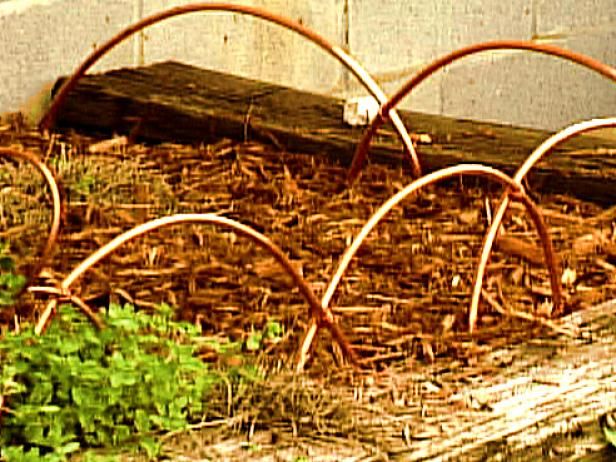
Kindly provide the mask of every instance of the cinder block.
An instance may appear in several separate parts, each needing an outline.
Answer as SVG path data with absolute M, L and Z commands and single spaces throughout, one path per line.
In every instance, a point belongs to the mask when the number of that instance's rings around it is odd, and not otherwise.
M 169 59 L 175 59 L 194 65 L 299 88 L 305 90 L 326 93 L 337 87 L 342 75 L 342 67 L 322 50 L 294 32 L 288 31 L 279 26 L 253 17 L 231 13 L 206 12 L 192 14 L 157 25 L 145 32 L 145 63 Z M 291 0 L 262 0 L 240 2 L 248 5 L 259 6 L 302 23 L 337 45 L 343 35 L 341 30 L 342 0 L 331 0 L 315 2 L 299 2 Z M 189 2 L 157 0 L 146 0 L 145 14 Z
M 387 0 L 376 2 L 369 0 L 351 0 L 350 4 L 349 19 L 349 45 L 352 52 L 368 69 L 378 73 L 398 71 L 415 67 L 437 56 L 440 51 L 442 33 L 439 21 L 443 16 L 443 1 L 422 2 Z
M 245 4 L 261 6 L 305 24 L 332 42 L 348 48 L 389 95 L 393 93 L 415 72 L 440 55 L 471 43 L 493 39 L 534 37 L 582 51 L 616 66 L 616 2 L 612 0 L 591 0 L 584 2 L 569 0 L 512 0 L 410 1 L 327 0 L 308 2 L 293 0 L 238 0 Z M 95 67 L 95 71 L 171 59 L 311 91 L 341 96 L 362 95 L 366 93 L 336 60 L 296 34 L 258 19 L 230 13 L 196 13 L 156 25 L 126 41 Z M 464 60 L 449 67 L 427 80 L 401 106 L 411 109 L 454 116 L 555 129 L 574 120 L 612 114 L 616 98 L 613 84 L 566 63 L 524 53 L 493 53 Z M 0 113 L 15 110 L 44 84 L 73 71 L 92 49 L 144 15 L 185 3 L 190 0 L 0 0 L 0 52 L 4 58 L 0 73 Z
M 364 0 L 351 1 L 350 27 L 350 50 L 361 59 L 380 81 L 386 81 L 384 87 L 388 93 L 392 93 L 414 73 L 439 56 L 464 46 L 478 42 L 503 38 L 513 38 L 526 39 L 530 37 L 532 28 L 532 15 L 531 0 L 514 0 L 506 3 L 501 0 L 472 0 L 453 2 L 442 0 L 427 2 L 401 2 L 394 0 L 375 2 Z M 443 73 L 437 73 L 419 86 L 412 95 L 401 103 L 401 107 L 431 113 L 444 113 L 443 88 Z
M 442 9 L 442 21 L 438 18 L 433 19 L 435 26 L 439 28 L 441 37 L 441 51 L 446 52 L 479 42 L 501 39 L 529 39 L 533 28 L 533 0 L 466 0 L 462 1 L 444 1 Z
M 491 52 L 489 57 L 459 64 L 448 69 L 443 80 L 443 113 L 457 117 L 483 120 L 556 130 L 577 121 L 602 116 L 613 116 L 616 105 L 616 90 L 614 83 L 577 65 L 552 57 L 525 52 Z M 616 40 L 616 31 L 597 35 L 578 37 L 555 42 L 555 44 L 577 50 L 616 65 L 616 48 L 603 46 Z
M 442 15 L 444 1 L 424 2 L 402 2 L 395 0 L 386 0 L 379 2 L 364 0 L 352 0 L 350 4 L 349 17 L 349 45 L 351 53 L 360 60 L 380 84 L 387 94 L 391 94 L 401 86 L 404 81 L 428 62 L 438 56 L 441 49 L 442 32 L 438 22 Z M 403 101 L 400 106 L 427 112 L 438 112 L 440 108 L 440 86 L 436 80 L 432 80 L 410 98 Z M 357 94 L 359 88 L 350 82 L 346 94 Z
M 600 29 L 605 31 L 616 30 L 616 0 L 557 0 L 538 0 L 536 6 L 536 28 L 534 33 L 538 36 L 575 33 L 580 34 L 592 33 L 592 29 Z
M 45 84 L 54 80 L 60 75 L 71 73 L 97 45 L 110 38 L 117 31 L 131 23 L 133 19 L 133 0 L 127 0 L 52 0 L 42 1 L 10 0 L 0 4 L 0 55 L 4 57 L 0 69 L 0 112 L 13 111 L 18 109 L 20 105 Z M 95 66 L 94 71 L 131 65 L 133 61 L 133 43 L 129 40 L 126 44 L 120 45 Z

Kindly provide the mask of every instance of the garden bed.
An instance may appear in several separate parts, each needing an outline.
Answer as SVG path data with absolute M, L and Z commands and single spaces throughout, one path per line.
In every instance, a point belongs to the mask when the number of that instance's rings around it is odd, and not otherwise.
M 561 422 L 579 421 L 581 429 L 614 400 L 609 345 L 591 343 L 615 334 L 604 320 L 615 308 L 601 303 L 616 298 L 616 234 L 614 210 L 567 196 L 533 194 L 539 201 L 564 268 L 569 270 L 565 318 L 555 327 L 501 314 L 490 303 L 483 306 L 475 334 L 468 334 L 467 314 L 473 275 L 487 219 L 500 197 L 500 187 L 461 177 L 409 199 L 392 211 L 369 237 L 348 270 L 332 304 L 336 318 L 359 355 L 364 372 L 350 372 L 328 335 L 322 332 L 302 378 L 283 371 L 290 365 L 309 320 L 307 304 L 270 257 L 237 234 L 201 225 L 183 225 L 160 230 L 128 244 L 87 272 L 74 291 L 95 308 L 113 301 L 128 302 L 145 311 L 164 301 L 176 308 L 178 318 L 199 324 L 206 333 L 241 341 L 273 320 L 286 328 L 282 341 L 269 346 L 258 359 L 273 378 L 229 404 L 230 413 L 190 433 L 168 438 L 169 452 L 189 458 L 238 459 L 289 460 L 311 454 L 311 460 L 338 460 L 345 455 L 425 461 L 440 457 L 479 459 L 526 446 L 573 431 Z M 370 164 L 352 189 L 345 186 L 345 169 L 319 157 L 286 152 L 258 143 L 225 140 L 206 146 L 163 144 L 154 146 L 110 144 L 108 148 L 91 153 L 92 140 L 76 134 L 45 138 L 6 124 L 0 133 L 1 146 L 20 145 L 40 154 L 56 171 L 66 199 L 60 238 L 53 257 L 38 283 L 56 284 L 78 263 L 114 236 L 144 221 L 173 213 L 214 212 L 260 230 L 283 249 L 320 297 L 344 250 L 369 217 L 386 199 L 410 181 L 407 173 L 387 165 Z M 503 307 L 536 316 L 549 310 L 549 284 L 533 230 L 521 209 L 513 208 L 506 221 L 506 234 L 491 259 L 485 288 Z M 26 165 L 2 161 L 0 239 L 9 241 L 23 271 L 33 264 L 49 228 L 48 192 L 35 171 Z M 2 309 L 3 330 L 38 317 L 42 301 L 28 295 L 14 309 Z M 589 384 L 581 372 L 565 384 L 563 373 L 575 358 L 593 380 Z M 533 439 L 515 439 L 538 425 L 548 429 Z M 553 368 L 552 382 L 541 384 L 538 377 Z M 529 405 L 517 420 L 511 410 L 525 402 Z M 576 395 L 566 402 L 558 395 Z M 587 385 L 592 389 L 573 394 Z

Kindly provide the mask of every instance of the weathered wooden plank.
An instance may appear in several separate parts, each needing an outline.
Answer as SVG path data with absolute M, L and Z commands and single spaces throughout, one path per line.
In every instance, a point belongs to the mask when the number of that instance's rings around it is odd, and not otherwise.
M 465 387 L 449 400 L 453 405 L 442 408 L 442 427 L 449 430 L 430 440 L 416 442 L 406 451 L 397 454 L 396 460 L 410 461 L 491 461 L 562 460 L 612 460 L 614 452 L 606 447 L 598 422 L 599 415 L 616 408 L 616 321 L 616 301 L 612 301 L 562 319 L 561 324 L 579 330 L 580 338 L 560 337 L 521 344 L 494 353 L 496 358 L 510 358 L 510 364 L 498 375 L 491 375 Z M 482 404 L 469 418 L 469 409 L 456 410 L 455 402 Z
M 290 151 L 323 154 L 348 166 L 362 129 L 346 127 L 342 120 L 342 100 L 172 62 L 167 62 L 134 69 L 125 69 L 85 77 L 73 92 L 59 115 L 58 127 L 77 129 L 104 134 L 129 132 L 136 118 L 141 120 L 139 136 L 144 141 L 210 142 L 223 137 L 271 142 Z M 431 134 L 433 143 L 419 146 L 420 158 L 427 172 L 461 162 L 477 162 L 493 165 L 512 173 L 536 146 L 548 136 L 546 132 L 402 111 L 401 117 L 412 132 Z M 537 167 L 531 177 L 531 184 L 543 192 L 565 193 L 607 205 L 615 204 L 616 158 L 591 151 L 607 142 L 585 137 L 573 141 Z M 386 128 L 379 134 L 370 154 L 372 160 L 403 165 L 402 149 L 392 128 Z

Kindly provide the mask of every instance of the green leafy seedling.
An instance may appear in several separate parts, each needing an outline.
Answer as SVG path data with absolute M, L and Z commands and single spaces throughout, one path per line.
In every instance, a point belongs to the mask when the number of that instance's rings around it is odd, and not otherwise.
M 281 341 L 284 334 L 284 329 L 283 325 L 276 321 L 270 321 L 265 325 L 265 330 L 264 337 L 273 343 L 277 343 Z
M 26 277 L 15 272 L 15 262 L 13 257 L 10 252 L 10 246 L 8 242 L 0 242 L 0 306 L 10 306 L 15 304 L 15 295 L 19 293 L 23 288 L 26 282 Z
M 616 448 L 616 415 L 613 413 L 608 413 L 600 417 L 599 422 L 605 437 L 609 444 Z
M 137 311 L 132 305 L 112 305 L 102 314 L 107 328 L 99 331 L 74 307 L 63 304 L 44 336 L 36 336 L 30 327 L 19 333 L 11 333 L 0 339 L 0 392 L 10 412 L 3 413 L 0 440 L 3 459 L 7 461 L 64 461 L 73 453 L 94 448 L 137 448 L 151 460 L 160 455 L 161 447 L 156 438 L 157 434 L 180 430 L 203 418 L 208 398 L 215 385 L 224 379 L 220 371 L 212 371 L 194 355 L 202 341 L 198 328 L 172 320 L 173 308 L 163 304 L 153 316 Z M 241 372 L 229 371 L 230 380 L 247 380 Z
M 253 352 L 259 350 L 261 347 L 263 338 L 263 334 L 260 332 L 252 330 L 247 339 L 246 340 L 246 350 Z

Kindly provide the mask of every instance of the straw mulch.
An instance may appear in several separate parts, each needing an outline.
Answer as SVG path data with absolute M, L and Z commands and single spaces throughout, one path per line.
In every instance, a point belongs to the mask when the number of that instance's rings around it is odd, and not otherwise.
M 292 452 L 302 447 L 302 438 L 319 435 L 323 458 L 329 443 L 354 453 L 377 454 L 383 446 L 404 448 L 414 438 L 429 438 L 437 429 L 421 416 L 426 402 L 414 399 L 430 387 L 432 400 L 445 402 L 467 378 L 500 375 L 504 366 L 493 358 L 502 348 L 554 335 L 547 326 L 500 314 L 484 304 L 475 335 L 467 334 L 467 313 L 474 268 L 489 214 L 499 201 L 501 187 L 466 178 L 448 182 L 409 199 L 387 216 L 362 247 L 333 300 L 334 313 L 367 369 L 378 373 L 355 374 L 339 369 L 341 354 L 325 332 L 321 333 L 304 378 L 280 374 L 246 396 L 234 396 L 218 404 L 223 425 L 217 429 L 225 438 L 236 429 L 252 431 L 274 448 L 289 434 L 295 435 Z M 75 135 L 47 139 L 4 125 L 0 134 L 0 144 L 25 147 L 41 154 L 56 171 L 67 200 L 60 242 L 40 283 L 56 283 L 80 261 L 117 234 L 149 219 L 182 212 L 216 212 L 262 231 L 288 254 L 319 297 L 323 292 L 342 252 L 380 204 L 411 180 L 403 169 L 371 163 L 351 190 L 344 185 L 345 169 L 319 157 L 283 152 L 261 144 L 224 141 L 208 146 L 157 145 L 110 146 L 101 153 L 88 152 L 92 140 Z M 242 237 L 210 226 L 183 225 L 160 230 L 130 243 L 89 271 L 79 282 L 77 292 L 94 307 L 113 301 L 129 301 L 146 310 L 163 301 L 177 307 L 178 317 L 201 324 L 206 333 L 240 340 L 269 321 L 281 322 L 287 330 L 282 342 L 269 346 L 261 361 L 271 372 L 290 362 L 308 322 L 307 305 L 270 257 Z M 539 198 L 564 268 L 568 269 L 566 314 L 616 297 L 616 213 L 569 197 L 555 196 Z M 535 316 L 549 311 L 549 284 L 532 226 L 520 208 L 512 208 L 505 223 L 506 233 L 491 260 L 485 287 L 502 306 Z M 1 161 L 0 239 L 9 241 L 23 268 L 31 265 L 46 236 L 50 215 L 46 188 L 32 168 L 10 161 Z M 37 304 L 27 297 L 16 309 L 22 320 L 38 314 Z M 203 440 L 197 441 L 204 457 L 207 451 L 225 451 L 224 443 L 204 449 Z M 12 328 L 15 312 L 2 312 L 4 328 Z M 415 419 L 400 425 L 399 406 Z M 358 390 L 375 395 L 356 406 Z

